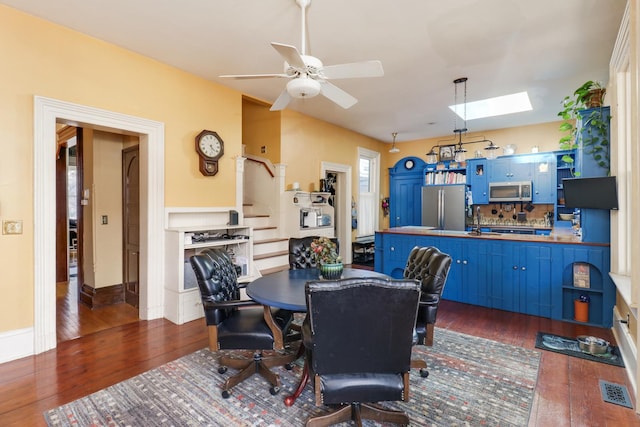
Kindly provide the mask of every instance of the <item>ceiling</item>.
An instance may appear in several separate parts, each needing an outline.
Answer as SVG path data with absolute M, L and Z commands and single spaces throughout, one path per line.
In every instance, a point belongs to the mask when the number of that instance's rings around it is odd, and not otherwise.
M 454 78 L 467 77 L 467 102 L 527 90 L 534 111 L 467 121 L 470 136 L 486 130 L 555 121 L 563 98 L 587 80 L 608 81 L 608 66 L 626 0 L 391 0 L 313 0 L 307 10 L 307 53 L 319 58 L 327 65 L 377 59 L 383 63 L 384 77 L 356 79 L 332 80 L 334 84 L 357 98 L 359 102 L 346 111 L 321 96 L 310 99 L 291 101 L 288 108 L 386 142 L 392 141 L 392 132 L 397 132 L 397 142 L 453 135 L 454 115 L 447 107 L 454 103 Z M 270 45 L 272 41 L 301 47 L 301 10 L 294 0 L 91 0 L 0 0 L 1 3 L 155 59 L 270 103 L 274 102 L 287 83 L 284 79 L 233 80 L 218 78 L 224 74 L 281 73 L 284 61 Z M 457 99 L 461 103 L 464 97 L 459 91 Z

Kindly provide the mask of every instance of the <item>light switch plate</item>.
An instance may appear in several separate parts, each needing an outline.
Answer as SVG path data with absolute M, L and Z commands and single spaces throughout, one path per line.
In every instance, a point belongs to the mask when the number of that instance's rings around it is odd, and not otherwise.
M 3 220 L 3 234 L 7 235 L 8 234 L 22 234 L 22 221 L 10 220 Z

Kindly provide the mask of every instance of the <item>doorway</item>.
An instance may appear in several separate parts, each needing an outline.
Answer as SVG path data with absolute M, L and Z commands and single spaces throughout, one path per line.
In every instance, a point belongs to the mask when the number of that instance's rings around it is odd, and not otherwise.
M 87 126 L 111 132 L 139 136 L 140 144 L 140 318 L 145 320 L 159 318 L 164 314 L 163 300 L 164 270 L 158 267 L 158 260 L 164 259 L 164 123 L 43 97 L 35 96 L 34 101 L 34 283 L 35 287 L 34 302 L 34 329 L 29 332 L 33 346 L 32 352 L 37 354 L 56 347 L 56 278 L 55 247 L 56 243 L 54 210 L 56 206 L 55 173 L 56 163 L 53 154 L 56 149 L 56 123 L 80 126 Z
M 329 173 L 335 173 L 337 177 L 335 186 L 336 194 L 334 201 L 334 211 L 336 226 L 336 237 L 339 239 L 341 256 L 345 264 L 351 264 L 352 260 L 351 221 L 351 204 L 352 192 L 351 188 L 352 178 L 352 166 L 323 161 L 321 164 L 321 171 L 320 176 L 324 177 Z

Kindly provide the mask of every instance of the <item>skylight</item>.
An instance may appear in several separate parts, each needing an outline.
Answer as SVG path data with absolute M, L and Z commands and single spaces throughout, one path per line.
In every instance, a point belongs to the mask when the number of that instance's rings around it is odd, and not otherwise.
M 466 120 L 471 120 L 481 118 L 497 116 L 525 111 L 530 111 L 532 108 L 527 92 L 517 93 L 466 103 Z M 448 107 L 453 111 L 461 118 L 465 120 L 465 104 L 457 104 Z

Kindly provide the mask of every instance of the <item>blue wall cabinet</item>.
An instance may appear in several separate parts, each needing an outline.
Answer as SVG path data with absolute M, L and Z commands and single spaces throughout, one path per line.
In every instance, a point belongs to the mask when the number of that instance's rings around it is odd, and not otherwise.
M 481 158 L 483 159 L 471 159 L 467 161 L 467 170 L 466 174 L 467 178 L 467 184 L 470 185 L 474 205 L 475 204 L 485 204 L 489 203 L 488 190 L 488 180 L 487 159 Z
M 533 165 L 529 156 L 523 155 L 514 155 L 512 156 L 505 156 L 489 161 L 489 174 L 488 178 L 489 182 L 505 182 L 528 181 L 533 181 Z
M 555 204 L 557 191 L 556 185 L 557 181 L 557 175 L 556 156 L 552 153 L 545 153 L 532 157 L 533 163 L 533 187 L 532 202 L 542 204 Z
M 397 227 L 409 225 L 421 225 L 421 201 L 422 187 L 424 184 L 424 171 L 425 165 L 424 161 L 416 157 L 409 157 L 399 160 L 394 167 L 389 168 L 390 182 L 390 227 Z

